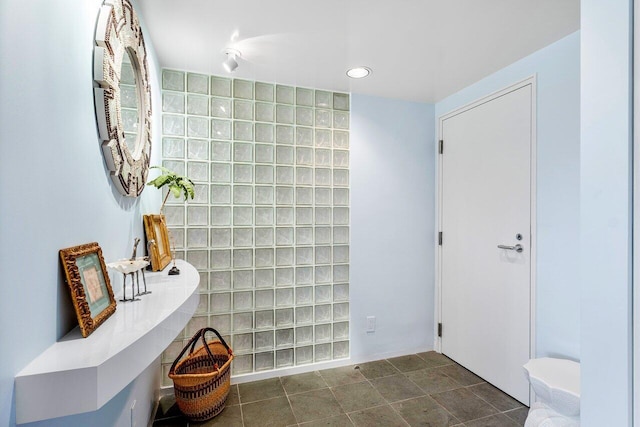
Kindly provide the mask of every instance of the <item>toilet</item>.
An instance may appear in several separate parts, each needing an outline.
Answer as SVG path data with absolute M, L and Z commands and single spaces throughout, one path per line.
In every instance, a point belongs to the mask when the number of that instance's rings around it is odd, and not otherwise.
M 580 364 L 570 360 L 544 357 L 544 358 L 532 359 L 523 366 L 528 379 L 536 395 L 536 402 L 532 404 L 524 427 L 578 427 L 580 423 Z

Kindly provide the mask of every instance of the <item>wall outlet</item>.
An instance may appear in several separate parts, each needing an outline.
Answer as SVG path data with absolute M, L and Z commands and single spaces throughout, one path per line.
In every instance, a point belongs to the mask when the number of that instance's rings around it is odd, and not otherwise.
M 367 316 L 366 320 L 367 320 L 366 332 L 369 333 L 375 332 L 376 326 L 376 320 L 375 316 Z
M 136 427 L 135 414 L 135 412 L 136 400 L 134 400 L 131 405 L 130 409 L 131 413 L 131 427 Z

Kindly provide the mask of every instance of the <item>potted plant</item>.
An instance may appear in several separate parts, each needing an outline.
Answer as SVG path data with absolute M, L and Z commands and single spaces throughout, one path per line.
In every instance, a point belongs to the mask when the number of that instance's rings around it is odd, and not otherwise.
M 168 184 L 168 190 L 160 208 L 160 214 L 162 214 L 164 206 L 170 194 L 173 194 L 175 198 L 179 198 L 183 193 L 185 202 L 189 197 L 193 199 L 195 195 L 194 184 L 192 180 L 185 176 L 178 175 L 174 172 L 162 166 L 151 166 L 152 169 L 158 169 L 162 171 L 162 174 L 156 178 L 148 182 L 147 185 L 152 185 L 159 189 Z

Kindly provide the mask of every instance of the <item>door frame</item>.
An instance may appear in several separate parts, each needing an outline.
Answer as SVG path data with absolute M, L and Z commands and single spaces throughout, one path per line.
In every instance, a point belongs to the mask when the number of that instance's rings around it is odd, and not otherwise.
M 536 74 L 524 79 L 446 113 L 438 118 L 438 138 L 435 145 L 437 162 L 436 179 L 437 196 L 436 207 L 436 227 L 435 252 L 436 256 L 435 265 L 436 274 L 434 322 L 434 348 L 437 352 L 441 352 L 441 339 L 438 335 L 438 325 L 442 320 L 442 279 L 441 275 L 442 259 L 441 247 L 438 242 L 438 233 L 441 229 L 442 219 L 442 156 L 439 152 L 439 142 L 442 138 L 444 120 L 450 118 L 509 93 L 527 86 L 531 86 L 531 124 L 530 171 L 530 217 L 531 221 L 530 236 L 530 321 L 530 333 L 529 358 L 535 357 L 536 351 L 536 273 L 537 265 L 536 261 L 537 241 L 536 218 L 536 181 L 537 171 L 536 167 L 537 145 L 537 103 Z M 446 153 L 446 142 L 444 149 Z

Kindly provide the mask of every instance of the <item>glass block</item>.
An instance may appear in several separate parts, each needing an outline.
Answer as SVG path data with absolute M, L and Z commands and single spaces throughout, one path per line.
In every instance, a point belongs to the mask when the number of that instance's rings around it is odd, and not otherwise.
M 281 266 L 286 266 L 293 265 L 294 253 L 293 248 L 276 248 L 276 265 Z
M 276 85 L 276 102 L 279 103 L 290 104 L 294 104 L 294 88 L 288 86 Z
M 274 284 L 274 273 L 272 269 L 264 269 L 260 270 L 255 270 L 255 284 L 256 288 L 272 287 Z
M 333 100 L 332 93 L 324 91 L 316 90 L 315 93 L 315 106 L 319 108 L 326 108 L 330 109 L 333 108 Z
M 238 375 L 252 372 L 254 371 L 253 366 L 253 355 L 239 355 L 235 356 L 232 364 L 232 375 Z
M 209 119 L 200 117 L 187 117 L 187 135 L 191 137 L 202 138 L 209 138 Z
M 215 293 L 210 295 L 210 306 L 213 313 L 222 313 L 227 312 L 231 310 L 231 293 Z
M 301 88 L 296 88 L 296 105 L 306 106 L 313 107 L 313 90 L 309 89 Z
M 296 251 L 296 264 L 299 265 L 312 265 L 313 263 L 313 248 L 297 248 Z
M 138 118 L 139 120 L 138 114 L 136 110 L 131 110 L 122 108 L 121 112 L 123 128 L 125 132 L 137 132 L 138 128 Z M 133 136 L 131 136 L 131 140 L 133 141 Z M 126 137 L 129 138 L 129 136 Z
M 233 198 L 234 204 L 253 204 L 253 187 L 248 186 L 237 185 L 233 187 Z
M 180 225 L 184 225 L 185 219 L 184 208 L 181 206 L 166 206 L 164 209 L 165 216 L 167 225 L 170 226 Z M 206 215 L 206 207 L 205 210 Z
M 184 158 L 185 150 L 185 144 L 183 139 L 171 138 L 163 138 L 162 152 L 163 158 Z
M 255 242 L 256 246 L 272 246 L 274 243 L 274 232 L 273 228 L 255 228 Z
M 337 110 L 349 111 L 349 94 L 341 93 L 334 93 L 333 96 L 333 108 Z
M 334 227 L 333 230 L 333 240 L 334 244 L 348 244 L 349 242 L 349 228 L 347 227 Z
M 295 112 L 294 108 L 292 106 L 284 105 L 276 105 L 276 123 L 285 124 L 294 124 L 294 120 Z
M 315 204 L 318 205 L 331 205 L 332 201 L 332 190 L 329 188 L 315 188 Z
M 276 162 L 279 164 L 294 164 L 294 148 L 287 146 L 276 146 Z
M 185 135 L 184 116 L 176 116 L 164 114 L 162 117 L 163 127 L 163 135 L 172 135 L 181 136 Z
M 331 263 L 331 247 L 329 246 L 317 246 L 315 249 L 315 263 L 318 264 L 327 264 Z
M 249 268 L 253 266 L 253 250 L 249 249 L 234 249 L 233 252 L 233 264 L 234 268 Z
M 208 203 L 209 189 L 208 184 L 197 184 L 197 182 L 194 186 L 194 191 L 195 195 L 194 198 L 189 200 L 189 203 Z
M 173 385 L 173 381 L 168 377 L 172 363 L 167 363 L 169 364 L 162 364 L 162 384 L 161 382 L 162 387 L 170 387 Z
M 313 109 L 309 108 L 301 107 L 296 107 L 296 124 L 304 126 L 313 126 L 314 117 L 313 113 Z
M 333 192 L 333 204 L 337 206 L 348 206 L 349 204 L 349 189 L 343 188 L 336 188 Z
M 315 171 L 315 185 L 322 186 L 331 186 L 332 180 L 332 176 L 331 171 L 330 169 L 320 168 L 316 168 Z
M 213 97 L 211 100 L 211 117 L 227 118 L 231 118 L 232 105 L 230 99 L 218 98 Z
M 316 266 L 315 269 L 315 283 L 320 284 L 325 283 L 329 283 L 331 282 L 332 270 L 330 265 L 327 265 L 323 266 Z
M 211 316 L 210 319 L 211 326 L 217 330 L 222 334 L 226 334 L 230 333 L 232 329 L 231 326 L 231 314 L 224 314 L 220 315 Z
M 330 225 L 331 223 L 331 216 L 332 212 L 330 207 L 318 207 L 316 208 L 315 209 L 315 224 L 320 225 Z
M 290 227 L 276 227 L 276 236 L 275 240 L 277 245 L 293 245 L 294 241 L 294 229 Z
M 204 293 L 208 292 L 209 288 L 209 273 L 205 271 L 200 271 L 202 272 L 198 272 L 200 282 L 198 288 L 198 289 L 200 293 Z
M 330 130 L 324 129 L 315 129 L 315 146 L 322 148 L 332 148 L 332 134 Z
M 210 284 L 212 290 L 225 290 L 230 289 L 231 285 L 231 272 L 227 271 L 215 271 L 210 273 Z
M 261 353 L 255 353 L 255 371 L 261 371 L 270 370 L 274 369 L 274 352 L 263 352 Z
M 349 133 L 346 131 L 341 131 L 335 130 L 333 133 L 333 147 L 335 148 L 344 149 L 348 149 L 349 147 Z
M 174 172 L 179 175 L 183 175 L 186 173 L 185 170 L 185 162 L 181 161 L 169 160 L 163 160 L 162 165 L 166 168 Z
M 211 119 L 211 137 L 215 139 L 226 140 L 231 140 L 231 120 Z
M 308 225 L 312 224 L 313 220 L 313 208 L 307 207 L 298 207 L 295 209 L 296 213 L 296 225 Z
M 217 207 L 213 206 L 215 207 L 211 207 L 211 225 L 231 225 L 231 207 Z
M 266 290 L 256 290 L 255 295 L 255 304 L 256 308 L 269 308 L 273 307 L 274 303 L 274 291 L 270 289 Z
M 310 227 L 298 227 L 296 230 L 296 244 L 301 245 L 309 245 L 313 244 L 313 229 Z
M 206 75 L 195 74 L 189 73 L 187 75 L 187 92 L 206 94 L 205 95 L 209 93 L 208 82 L 210 81 Z
M 258 184 L 273 184 L 274 180 L 274 167 L 269 165 L 255 165 L 255 182 Z
M 265 122 L 274 122 L 275 116 L 275 107 L 273 104 L 259 103 L 259 102 L 255 104 L 255 117 L 256 121 Z
M 238 334 L 233 337 L 233 348 L 234 354 L 245 352 L 249 352 L 253 350 L 253 336 L 252 332 L 247 334 Z
M 209 98 L 205 96 L 193 95 L 189 94 L 187 98 L 187 113 L 195 115 L 208 116 L 209 114 Z
M 276 286 L 293 286 L 294 282 L 294 268 L 278 268 L 276 271 Z M 293 293 L 291 296 L 291 305 L 293 302 Z
M 331 337 L 332 325 L 330 324 L 325 324 L 321 325 L 317 325 L 314 327 L 315 333 L 315 340 L 314 338 L 315 343 L 318 343 L 331 341 Z M 317 306 L 316 309 L 317 312 Z
M 294 129 L 292 126 L 278 125 L 276 127 L 276 143 L 281 144 L 292 145 L 294 142 Z
M 259 225 L 265 226 L 274 224 L 274 212 L 273 208 L 269 207 L 255 207 L 255 224 L 261 226 Z
M 253 179 L 253 169 L 252 165 L 238 164 L 234 164 L 233 171 L 233 181 L 236 183 L 252 183 Z
M 234 332 L 241 331 L 249 330 L 253 329 L 253 313 L 233 313 L 233 328 Z
M 291 348 L 287 349 L 276 350 L 276 368 L 282 368 L 289 367 L 294 365 L 294 349 Z
M 312 128 L 300 127 L 296 127 L 296 144 L 300 146 L 313 146 L 313 132 Z
M 208 246 L 208 229 L 204 228 L 190 228 L 186 230 L 187 232 L 187 244 L 189 248 L 200 248 Z M 205 259 L 206 261 L 206 254 Z
M 276 225 L 293 225 L 293 221 L 294 213 L 293 208 L 289 208 L 278 207 L 276 210 Z
M 200 329 L 208 326 L 208 316 L 193 316 L 188 323 L 186 330 L 188 335 L 192 336 Z
M 313 346 L 306 346 L 304 347 L 299 347 L 295 349 L 295 361 L 296 365 L 301 365 L 308 364 L 313 362 Z
M 276 187 L 276 204 L 281 205 L 292 205 L 294 200 L 293 194 L 294 194 L 292 187 Z M 276 168 L 276 181 L 278 181 L 278 175 L 281 173 L 280 168 Z M 292 173 L 293 169 L 290 168 L 286 168 L 291 170 Z
M 296 184 L 301 185 L 313 185 L 313 168 L 301 167 L 296 167 Z
M 209 164 L 201 162 L 189 162 L 187 166 L 187 171 L 188 175 L 193 181 L 200 182 L 209 182 Z
M 306 286 L 302 288 L 296 288 L 296 305 L 313 304 L 313 287 L 309 286 Z
M 296 321 L 297 325 L 309 324 L 313 322 L 313 307 L 309 306 L 305 307 L 295 307 Z M 310 290 L 312 288 L 296 288 L 296 304 L 310 304 L 312 296 Z M 307 302 L 299 302 L 301 301 L 309 301 Z
M 253 246 L 253 229 L 249 228 L 235 228 L 233 231 L 233 243 L 235 247 L 246 247 Z
M 301 165 L 306 165 L 313 166 L 313 149 L 304 147 L 296 147 L 296 164 Z
M 285 306 L 292 306 L 294 299 L 294 293 L 293 288 L 287 288 L 283 289 L 276 289 L 276 306 L 280 307 Z
M 274 325 L 274 313 L 271 309 L 266 311 L 258 311 L 255 313 L 256 319 L 256 329 L 272 328 Z
M 166 90 L 185 91 L 185 73 L 180 71 L 166 70 L 166 69 L 162 71 L 162 88 Z
M 231 202 L 231 187 L 222 185 L 211 185 L 211 202 L 214 204 L 227 204 Z
M 267 186 L 255 186 L 255 204 L 260 205 L 269 205 L 273 204 L 274 196 L 274 188 Z
M 253 121 L 253 102 L 249 101 L 245 101 L 236 99 L 234 102 L 234 119 L 247 120 Z
M 170 244 L 175 248 L 184 248 L 184 242 L 185 230 L 181 228 L 169 228 L 168 231 Z
M 233 295 L 233 310 L 249 310 L 253 308 L 253 292 L 235 292 Z
M 272 349 L 275 347 L 274 332 L 272 331 L 265 331 L 261 332 L 255 332 L 255 344 L 256 350 L 268 349 Z
M 274 262 L 274 250 L 271 248 L 260 248 L 255 250 L 256 262 L 256 267 L 269 267 L 273 266 Z
M 313 328 L 310 326 L 300 327 L 296 328 L 295 332 L 296 336 L 296 345 L 309 344 L 313 343 Z M 305 307 L 310 309 L 312 307 Z
M 244 141 L 253 141 L 253 122 L 246 122 L 234 121 L 234 139 Z
M 187 158 L 195 160 L 208 160 L 209 144 L 208 140 L 189 139 L 187 142 Z M 189 177 L 193 179 L 190 172 Z M 205 180 L 209 181 L 208 180 L 208 174 Z
M 231 97 L 231 79 L 221 77 L 211 76 L 211 94 L 215 96 Z
M 233 143 L 234 159 L 235 162 L 253 162 L 253 144 L 247 143 L 235 142 Z
M 333 262 L 336 263 L 345 263 L 349 262 L 349 246 L 335 246 L 334 249 L 333 258 Z
M 163 104 L 162 106 L 163 112 L 176 113 L 185 113 L 185 98 L 184 94 L 178 93 L 163 92 L 162 97 Z M 121 102 L 123 106 L 125 106 L 124 97 Z M 136 104 L 133 104 L 132 107 L 136 109 Z M 135 100 L 135 90 L 133 95 Z
M 333 345 L 333 358 L 336 359 L 341 359 L 348 358 L 349 356 L 349 342 L 347 341 L 343 341 L 339 342 L 335 342 Z
M 316 305 L 314 308 L 314 319 L 315 323 L 330 322 L 331 320 L 331 306 L 329 303 L 324 305 Z M 330 337 L 330 331 L 329 334 Z
M 349 280 L 349 266 L 347 265 L 336 265 L 333 269 L 333 278 L 334 282 L 348 282 Z
M 350 320 L 349 319 L 349 304 L 345 302 L 346 303 L 337 303 L 333 305 L 333 317 L 334 321 Z
M 315 126 L 322 128 L 330 128 L 332 125 L 332 112 L 329 110 L 324 110 L 317 109 L 315 112 Z
M 237 270 L 233 272 L 233 288 L 237 290 L 253 288 L 253 270 Z
M 313 280 L 313 267 L 296 267 L 296 285 L 311 284 Z
M 333 113 L 333 126 L 337 129 L 349 129 L 349 112 L 335 111 Z
M 348 225 L 349 223 L 349 208 L 345 207 L 337 207 L 333 208 L 333 223 L 336 225 Z
M 314 345 L 314 358 L 315 362 L 318 362 L 331 360 L 332 356 L 332 350 L 331 343 L 326 343 L 322 344 L 318 344 Z
M 253 82 L 244 80 L 234 79 L 233 82 L 233 98 L 253 99 Z
M 183 341 L 173 341 L 162 354 L 162 361 L 172 363 L 179 355 L 183 347 Z
M 288 308 L 286 309 L 280 309 L 276 310 L 276 325 L 277 327 L 293 325 L 293 308 Z
M 274 126 L 270 124 L 260 123 L 255 123 L 255 139 L 257 142 L 261 142 L 274 143 Z
M 313 307 L 296 307 L 296 325 L 305 325 L 309 323 L 313 322 Z M 312 332 L 310 326 L 305 328 L 299 328 L 298 330 L 306 331 L 307 334 L 309 334 L 309 337 L 305 339 L 303 343 L 308 342 L 312 339 L 313 332 Z M 297 344 L 302 344 L 301 342 Z
M 349 165 L 349 152 L 344 150 L 334 150 L 333 155 L 333 163 L 334 167 L 341 168 L 347 168 Z
M 208 268 L 208 251 L 189 251 L 187 254 L 187 261 L 195 267 L 196 269 L 203 270 Z
M 273 102 L 274 100 L 274 85 L 272 84 L 260 82 L 255 82 L 255 99 L 260 101 Z
M 294 342 L 294 331 L 293 327 L 288 329 L 276 330 L 275 336 L 276 338 L 276 347 L 292 347 Z
M 210 262 L 211 268 L 215 269 L 219 269 L 228 268 L 231 266 L 231 250 L 212 250 L 210 254 L 210 258 L 211 258 Z
M 316 286 L 315 289 L 315 303 L 331 303 L 332 301 L 331 290 L 331 286 L 329 285 L 325 285 L 323 286 Z
M 211 154 L 212 160 L 217 161 L 231 161 L 231 145 L 229 142 L 213 141 L 211 143 Z
M 217 163 L 211 163 L 211 181 L 215 183 L 226 183 L 231 181 L 231 165 L 227 164 Z
M 316 149 L 315 152 L 315 165 L 318 166 L 322 166 L 331 167 L 332 161 L 332 155 L 331 150 L 323 149 Z
M 309 205 L 313 204 L 313 188 L 308 188 L 300 187 L 296 189 L 296 205 Z
M 208 225 L 208 210 L 206 207 L 188 206 L 187 209 L 187 224 L 191 226 L 200 225 Z

